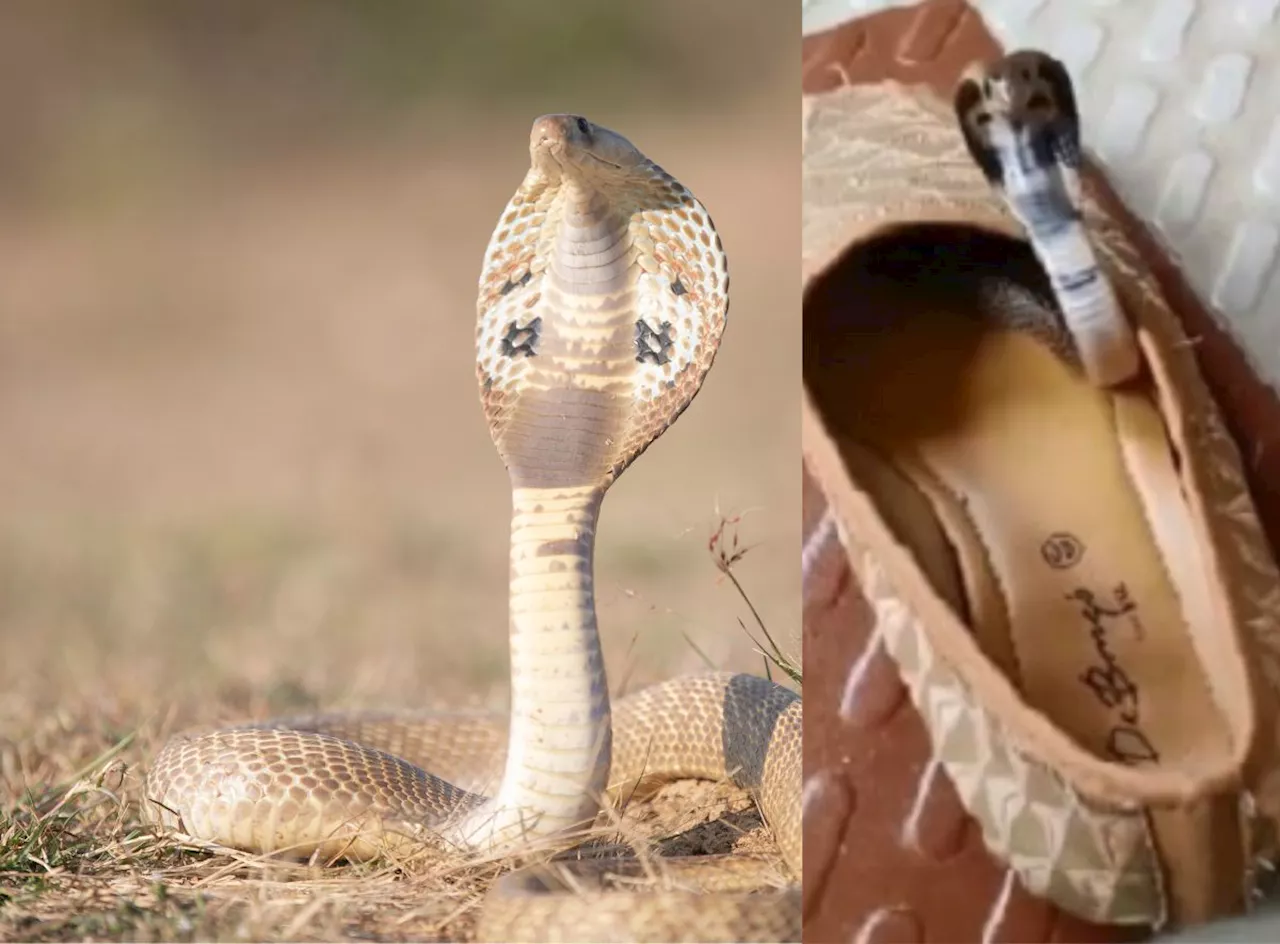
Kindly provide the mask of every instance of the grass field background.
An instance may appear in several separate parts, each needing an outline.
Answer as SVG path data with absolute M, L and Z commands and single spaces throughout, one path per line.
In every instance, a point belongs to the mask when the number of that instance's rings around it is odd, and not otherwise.
M 527 166 L 528 124 L 542 112 L 577 111 L 624 134 L 691 188 L 710 209 L 730 256 L 733 307 L 718 361 L 694 406 L 609 494 L 597 554 L 598 609 L 615 691 L 705 665 L 762 672 L 744 603 L 716 570 L 706 544 L 724 514 L 750 550 L 734 571 L 781 646 L 799 655 L 798 302 L 798 17 L 764 0 L 709 4 L 282 2 L 80 4 L 14 0 L 0 12 L 0 475 L 0 938 L 237 939 L 464 936 L 478 886 L 447 877 L 356 870 L 285 880 L 166 845 L 138 825 L 139 775 L 165 735 L 182 727 L 316 708 L 505 706 L 508 484 L 481 417 L 472 365 L 477 274 L 487 237 Z

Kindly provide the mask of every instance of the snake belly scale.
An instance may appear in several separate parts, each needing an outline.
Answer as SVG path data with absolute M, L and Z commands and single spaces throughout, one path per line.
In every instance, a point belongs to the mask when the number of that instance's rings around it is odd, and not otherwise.
M 428 849 L 451 855 L 515 853 L 541 839 L 568 843 L 612 801 L 640 785 L 687 778 L 729 779 L 751 792 L 777 840 L 790 884 L 741 888 L 751 864 L 730 856 L 664 860 L 689 881 L 638 891 L 563 891 L 522 870 L 496 882 L 481 908 L 477 934 L 489 940 L 799 940 L 801 921 L 801 702 L 797 693 L 757 676 L 714 673 L 678 677 L 611 702 L 596 621 L 592 560 L 601 504 L 609 486 L 689 406 L 712 364 L 725 325 L 729 282 L 725 252 L 708 213 L 687 189 L 621 136 L 575 115 L 547 115 L 531 128 L 529 171 L 502 213 L 485 252 L 478 297 L 477 376 L 490 433 L 513 485 L 509 572 L 511 707 L 509 719 L 361 713 L 284 719 L 171 739 L 147 772 L 147 815 L 164 829 L 254 853 L 363 859 Z

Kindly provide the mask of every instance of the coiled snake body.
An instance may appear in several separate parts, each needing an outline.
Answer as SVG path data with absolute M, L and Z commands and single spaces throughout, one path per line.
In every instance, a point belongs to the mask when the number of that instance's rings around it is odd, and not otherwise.
M 610 703 L 595 616 L 592 555 L 600 507 L 607 488 L 689 405 L 713 362 L 728 311 L 728 276 L 724 248 L 705 209 L 683 186 L 620 136 L 577 116 L 550 115 L 532 125 L 530 169 L 500 218 L 485 254 L 478 297 L 477 371 L 490 433 L 509 472 L 513 494 L 510 576 L 511 713 L 497 789 L 484 795 L 504 750 L 501 722 L 428 717 L 356 715 L 287 719 L 170 740 L 147 775 L 148 813 L 160 825 L 198 839 L 253 852 L 360 859 L 431 846 L 462 853 L 516 852 L 535 841 L 564 836 L 596 819 L 605 797 L 623 795 L 638 783 L 692 777 L 733 780 L 752 792 L 797 884 L 801 873 L 801 701 L 795 693 L 755 675 L 708 674 L 677 678 Z M 799 887 L 754 892 L 550 894 L 518 872 L 497 884 L 481 912 L 480 935 L 504 940 L 800 940 Z M 708 862 L 693 870 L 709 877 L 722 865 Z

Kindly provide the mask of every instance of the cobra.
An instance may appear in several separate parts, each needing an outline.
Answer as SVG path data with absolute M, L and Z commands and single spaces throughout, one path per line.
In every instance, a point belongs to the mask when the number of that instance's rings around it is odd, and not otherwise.
M 447 855 L 510 854 L 546 841 L 572 842 L 609 802 L 637 787 L 679 778 L 729 779 L 750 792 L 772 830 L 793 884 L 760 890 L 723 877 L 756 872 L 734 858 L 668 864 L 689 870 L 708 891 L 562 893 L 516 874 L 496 883 L 482 910 L 478 934 L 491 940 L 799 940 L 800 929 L 801 827 L 801 701 L 797 694 L 762 677 L 717 672 L 676 678 L 611 702 L 596 619 L 593 558 L 601 505 L 609 486 L 686 410 L 712 365 L 727 319 L 729 282 L 726 255 L 711 217 L 692 193 L 622 136 L 576 115 L 547 115 L 531 127 L 529 171 L 500 216 L 485 253 L 478 289 L 477 376 L 490 433 L 509 474 L 512 490 L 509 585 L 511 693 L 510 718 L 460 720 L 446 715 L 362 714 L 283 719 L 172 739 L 160 752 L 146 778 L 149 814 L 163 827 L 200 840 L 257 853 L 361 859 L 425 849 Z
M 1025 229 L 1052 286 L 1054 298 L 1076 345 L 1078 357 L 1088 376 L 1101 385 L 1113 385 L 1134 377 L 1140 365 L 1137 343 L 1114 290 L 1100 269 L 1080 209 L 1080 167 L 1083 159 L 1079 116 L 1071 79 L 1064 64 L 1040 50 L 1020 50 L 986 65 L 971 65 L 958 84 L 953 105 L 970 155 Z

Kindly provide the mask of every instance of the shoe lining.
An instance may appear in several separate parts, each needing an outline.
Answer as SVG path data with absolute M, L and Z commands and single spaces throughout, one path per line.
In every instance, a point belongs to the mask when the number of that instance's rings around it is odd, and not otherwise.
M 1204 617 L 1204 606 L 1185 606 L 1174 584 L 1205 580 L 1183 523 L 1186 504 L 1161 416 L 1141 389 L 1098 390 L 1062 355 L 1054 336 L 1059 329 L 1051 310 L 1031 311 L 1026 299 L 1048 297 L 1034 255 L 1024 242 L 960 227 L 907 227 L 859 246 L 816 284 L 806 299 L 805 380 L 842 439 L 855 441 L 915 486 L 950 543 L 966 597 L 962 610 L 979 645 L 1026 699 L 1089 752 L 1104 760 L 1140 767 L 1216 768 L 1232 750 L 1229 728 L 1208 687 L 1187 619 Z M 996 277 L 1023 290 L 991 292 Z M 1000 309 L 1001 299 L 1017 299 L 1016 309 Z

